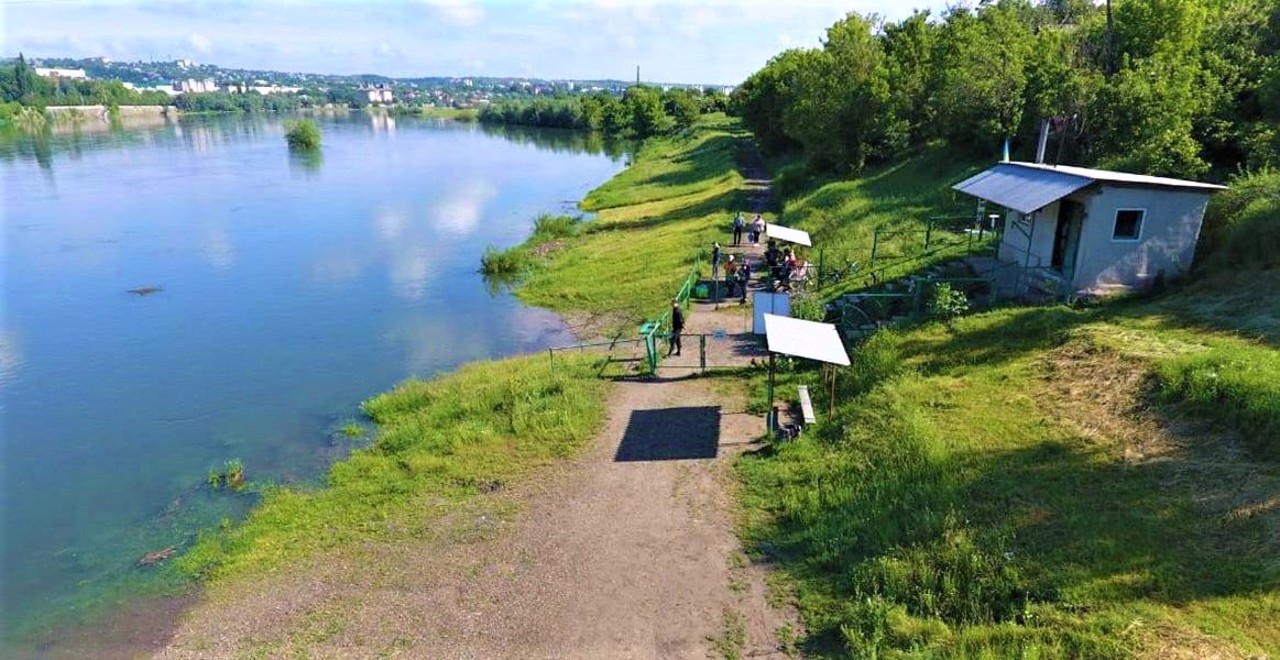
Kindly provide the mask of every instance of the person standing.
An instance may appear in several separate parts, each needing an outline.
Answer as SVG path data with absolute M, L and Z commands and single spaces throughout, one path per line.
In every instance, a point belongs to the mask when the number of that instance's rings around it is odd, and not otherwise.
M 744 215 L 740 212 L 738 212 L 733 221 L 733 245 L 736 246 L 740 245 L 743 231 L 746 225 Z
M 681 351 L 681 336 L 684 326 L 684 316 L 678 299 L 673 300 L 671 315 L 671 330 L 668 356 L 673 355 L 680 355 Z
M 714 242 L 713 245 L 711 257 L 712 280 L 718 279 L 719 275 L 719 270 L 721 255 L 721 248 L 718 242 Z
M 758 244 L 761 236 L 765 232 L 766 226 L 761 214 L 757 213 L 752 225 L 753 244 Z
M 737 272 L 740 264 L 735 261 L 735 256 L 730 254 L 725 265 L 725 281 L 728 289 L 727 294 L 731 298 L 734 294 L 735 290 L 735 286 L 737 282 Z
M 739 285 L 741 288 L 741 297 L 740 302 L 745 304 L 747 296 L 747 290 L 749 283 L 751 273 L 749 261 L 745 259 L 742 265 L 738 270 L 737 276 Z

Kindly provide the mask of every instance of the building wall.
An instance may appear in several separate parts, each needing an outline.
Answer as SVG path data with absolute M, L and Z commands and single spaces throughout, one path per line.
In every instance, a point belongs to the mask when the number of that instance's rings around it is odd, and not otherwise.
M 1190 268 L 1209 195 L 1205 192 L 1102 185 L 1095 194 L 1088 195 L 1073 285 L 1078 289 L 1102 290 L 1115 287 L 1149 287 L 1161 272 L 1166 278 L 1182 274 Z M 1138 241 L 1113 239 L 1116 212 L 1121 209 L 1142 209 L 1146 210 Z
M 1003 236 L 998 253 L 999 261 L 1032 267 L 1049 267 L 1051 263 L 1054 234 L 1060 205 L 1056 201 L 1033 214 L 1034 230 L 1030 235 L 1031 249 L 1029 255 L 1027 251 L 1028 236 L 1026 234 L 1027 224 L 1017 222 L 1020 213 L 1012 211 L 1007 214 Z

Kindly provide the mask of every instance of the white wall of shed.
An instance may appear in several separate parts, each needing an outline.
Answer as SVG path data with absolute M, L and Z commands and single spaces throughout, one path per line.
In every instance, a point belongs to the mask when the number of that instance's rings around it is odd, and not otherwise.
M 1153 284 L 1159 272 L 1170 278 L 1185 273 L 1191 266 L 1209 195 L 1205 192 L 1104 185 L 1094 194 L 1088 195 L 1073 285 L 1078 289 L 1101 290 L 1118 287 L 1144 288 Z M 1139 241 L 1113 240 L 1116 211 L 1122 209 L 1145 209 Z M 1052 250 L 1052 234 L 1048 242 Z
M 1021 228 L 1016 224 L 1021 214 L 1011 210 L 1006 216 L 1004 232 L 998 252 L 998 259 L 1005 263 L 1015 263 L 1020 266 L 1033 267 L 1049 267 L 1052 261 L 1052 253 L 1059 206 L 1057 201 L 1032 214 L 1034 229 L 1030 237 L 1031 249 L 1029 255 L 1027 249 L 1028 237 L 1024 234 L 1025 224 Z

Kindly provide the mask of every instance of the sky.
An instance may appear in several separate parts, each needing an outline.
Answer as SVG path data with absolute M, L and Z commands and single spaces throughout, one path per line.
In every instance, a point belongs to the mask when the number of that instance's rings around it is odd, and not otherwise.
M 939 11 L 956 0 L 569 0 L 375 0 L 336 2 L 285 0 L 157 0 L 127 2 L 95 0 L 0 0 L 0 54 L 39 57 L 106 57 L 116 60 L 170 60 L 183 58 L 224 67 L 335 74 L 373 73 L 395 77 L 434 76 L 511 76 L 553 79 L 634 79 L 637 64 L 644 82 L 736 85 L 786 48 L 818 46 L 826 28 L 852 10 L 898 20 L 920 7 Z

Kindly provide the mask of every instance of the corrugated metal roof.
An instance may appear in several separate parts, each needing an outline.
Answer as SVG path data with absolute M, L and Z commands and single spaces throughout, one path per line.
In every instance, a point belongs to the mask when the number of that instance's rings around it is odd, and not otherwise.
M 1001 163 L 992 168 L 953 186 L 953 189 L 981 198 L 1022 213 L 1031 213 L 1094 183 L 1094 179 L 1082 176 L 1038 169 L 1025 168 L 1013 163 Z
M 1204 192 L 1223 190 L 1224 186 L 1177 179 L 1069 166 L 1058 166 L 1019 162 L 1005 162 L 953 186 L 957 190 L 1023 213 L 1031 213 L 1092 184 L 1099 182 L 1126 185 L 1193 190 Z
M 1044 171 L 1060 172 L 1106 182 L 1157 187 L 1165 187 L 1189 189 L 1199 189 L 1207 191 L 1225 190 L 1226 186 L 1179 179 L 1135 174 L 1071 166 L 1038 164 L 1023 162 L 1014 162 L 1008 164 Z

